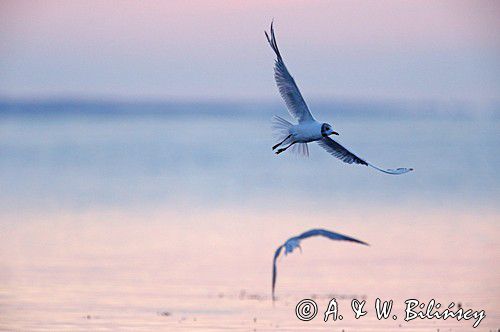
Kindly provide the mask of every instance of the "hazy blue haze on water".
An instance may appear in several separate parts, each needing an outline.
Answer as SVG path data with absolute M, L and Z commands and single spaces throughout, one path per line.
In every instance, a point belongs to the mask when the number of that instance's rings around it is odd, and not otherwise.
M 300 204 L 306 208 L 330 210 L 346 205 L 363 207 L 367 205 L 496 209 L 500 194 L 500 177 L 497 170 L 500 160 L 498 149 L 500 143 L 498 110 L 491 107 L 484 112 L 458 103 L 444 107 L 431 103 L 382 103 L 354 102 L 318 103 L 312 106 L 317 118 L 333 124 L 334 129 L 340 133 L 339 142 L 373 163 L 384 168 L 415 167 L 415 173 L 401 176 L 385 175 L 362 166 L 346 165 L 330 156 L 315 144 L 310 144 L 310 158 L 306 159 L 285 155 L 275 156 L 270 149 L 274 142 L 269 119 L 275 114 L 288 118 L 286 111 L 280 104 L 252 103 L 110 103 L 65 101 L 46 103 L 0 102 L 0 208 L 4 211 L 31 211 L 78 210 L 116 208 L 123 209 L 175 208 L 180 209 L 242 207 L 257 209 L 286 208 Z

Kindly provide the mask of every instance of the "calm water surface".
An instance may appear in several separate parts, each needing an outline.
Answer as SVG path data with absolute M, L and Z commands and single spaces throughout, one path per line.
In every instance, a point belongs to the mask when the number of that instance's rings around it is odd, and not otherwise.
M 451 301 L 476 310 L 485 309 L 487 316 L 477 330 L 497 330 L 500 326 L 499 202 L 500 194 L 498 117 L 408 115 L 402 116 L 355 116 L 320 110 L 323 119 L 332 118 L 341 142 L 371 162 L 384 167 L 415 167 L 415 173 L 398 177 L 384 175 L 362 166 L 346 166 L 312 144 L 309 160 L 288 155 L 274 156 L 269 148 L 274 144 L 268 118 L 281 110 L 250 112 L 199 112 L 194 105 L 185 112 L 161 114 L 134 109 L 128 114 L 102 111 L 58 114 L 45 111 L 0 116 L 0 330 L 64 331 L 111 330 L 149 331 L 154 330 L 326 330 L 471 330 L 472 321 L 436 320 L 403 321 L 405 299 L 416 298 L 426 302 L 433 298 L 447 306 Z M 280 260 L 276 305 L 269 300 L 272 256 L 276 247 L 289 237 L 313 227 L 325 227 L 370 242 L 370 247 L 312 239 L 302 244 L 304 251 Z M 294 316 L 295 303 L 306 296 L 316 298 L 321 312 L 312 322 L 301 322 Z M 377 321 L 373 306 L 376 298 L 393 299 L 398 320 Z M 323 323 L 321 313 L 332 296 L 338 299 L 343 321 Z M 354 320 L 349 307 L 352 298 L 367 299 L 368 316 Z

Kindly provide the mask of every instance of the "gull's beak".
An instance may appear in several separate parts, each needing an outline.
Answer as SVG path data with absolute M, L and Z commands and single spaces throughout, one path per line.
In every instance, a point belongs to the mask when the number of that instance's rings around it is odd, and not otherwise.
M 335 135 L 339 135 L 339 133 L 332 131 L 332 134 Z

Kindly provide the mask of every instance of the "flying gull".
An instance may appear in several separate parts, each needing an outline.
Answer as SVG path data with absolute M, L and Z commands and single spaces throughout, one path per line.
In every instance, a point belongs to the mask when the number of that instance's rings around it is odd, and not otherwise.
M 278 48 L 274 32 L 273 23 L 271 23 L 270 33 L 271 37 L 265 32 L 266 37 L 270 45 L 277 57 L 275 61 L 274 74 L 277 86 L 281 95 L 285 102 L 291 116 L 297 120 L 298 124 L 295 125 L 280 117 L 274 116 L 274 127 L 281 141 L 272 147 L 276 154 L 280 154 L 289 148 L 293 146 L 298 153 L 308 156 L 309 154 L 307 143 L 315 141 L 330 154 L 349 164 L 358 164 L 368 166 L 385 173 L 398 175 L 414 170 L 410 168 L 382 169 L 360 158 L 329 137 L 331 135 L 340 135 L 333 130 L 330 124 L 318 122 L 312 115 L 293 78 L 288 71 Z
M 284 248 L 284 255 L 286 255 L 293 252 L 295 248 L 299 248 L 302 253 L 302 249 L 300 245 L 300 241 L 307 238 L 315 236 L 322 236 L 328 238 L 332 240 L 347 241 L 354 242 L 366 245 L 369 245 L 364 242 L 348 236 L 338 233 L 329 231 L 324 229 L 312 229 L 292 238 L 288 239 L 284 244 L 277 248 L 274 255 L 273 262 L 272 287 L 272 296 L 273 302 L 275 299 L 275 287 L 277 275 L 277 260 L 283 248 Z

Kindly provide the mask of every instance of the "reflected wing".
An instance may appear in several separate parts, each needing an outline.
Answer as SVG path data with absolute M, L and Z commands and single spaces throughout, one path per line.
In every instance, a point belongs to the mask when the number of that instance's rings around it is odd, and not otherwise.
M 277 267 L 276 262 L 277 264 L 277 259 L 279 256 L 283 247 L 283 245 L 279 247 L 275 252 L 273 260 L 273 265 L 272 284 L 272 296 L 273 302 L 275 299 L 275 286 L 277 275 Z
M 300 92 L 300 91 L 293 78 L 288 71 L 281 56 L 277 45 L 273 27 L 273 23 L 271 23 L 270 34 L 271 32 L 271 38 L 266 31 L 265 33 L 266 37 L 271 47 L 274 51 L 277 57 L 274 69 L 275 74 L 274 76 L 280 93 L 286 104 L 290 114 L 300 122 L 313 121 L 314 119 L 309 110 Z
M 314 236 L 323 236 L 333 240 L 347 241 L 354 242 L 366 245 L 368 245 L 367 243 L 348 236 L 339 233 L 333 232 L 323 229 L 315 229 L 305 232 L 297 237 L 297 238 L 302 239 L 308 238 Z
M 382 169 L 376 166 L 365 161 L 354 154 L 335 141 L 328 137 L 325 137 L 318 141 L 317 141 L 320 146 L 324 148 L 327 152 L 345 162 L 349 164 L 353 164 L 353 163 L 362 165 L 369 166 L 377 170 L 388 174 L 397 175 L 404 174 L 414 170 L 411 168 L 384 169 Z

